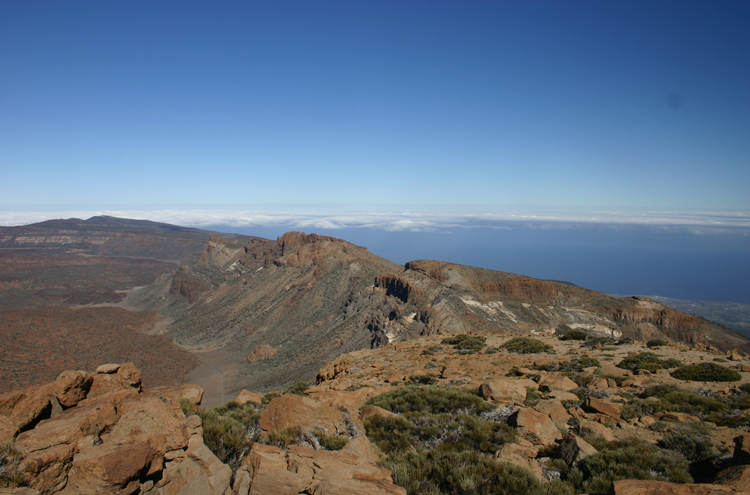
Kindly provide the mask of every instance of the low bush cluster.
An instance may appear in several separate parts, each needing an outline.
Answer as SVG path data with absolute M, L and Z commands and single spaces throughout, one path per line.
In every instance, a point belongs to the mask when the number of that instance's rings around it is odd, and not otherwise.
M 586 368 L 595 367 L 599 367 L 600 365 L 599 361 L 594 358 L 583 356 L 567 361 L 561 361 L 542 364 L 535 364 L 531 366 L 531 369 L 550 372 L 564 372 L 577 373 L 581 372 Z
M 259 425 L 260 411 L 252 402 L 240 404 L 235 401 L 231 401 L 223 406 L 211 409 L 197 411 L 203 422 L 203 435 L 206 446 L 224 463 L 230 466 L 234 472 L 239 466 L 246 453 L 250 450 L 254 442 L 260 438 L 260 429 Z
M 683 456 L 675 455 L 665 450 L 637 439 L 631 439 L 614 442 L 594 442 L 594 446 L 600 450 L 598 454 L 587 457 L 576 465 L 567 475 L 567 481 L 575 485 L 577 493 L 583 493 L 606 492 L 613 481 L 624 479 L 655 480 L 679 483 L 686 483 L 693 482 L 688 470 L 688 463 Z
M 310 387 L 309 383 L 305 381 L 300 381 L 288 387 L 283 393 L 286 394 L 294 394 L 298 395 L 303 396 L 305 391 Z
M 368 436 L 385 454 L 396 455 L 411 451 L 425 451 L 438 450 L 448 452 L 476 451 L 494 454 L 504 443 L 515 440 L 515 430 L 506 424 L 481 418 L 475 415 L 459 414 L 435 414 L 412 412 L 403 415 L 387 417 L 372 415 L 365 419 Z
M 511 339 L 503 344 L 501 348 L 513 353 L 523 354 L 538 353 L 545 353 L 554 354 L 555 352 L 553 347 L 540 341 L 539 340 L 527 337 L 517 337 Z
M 453 348 L 458 350 L 461 354 L 473 354 L 486 347 L 486 337 L 465 334 L 461 334 L 443 339 L 441 343 L 453 346 Z
M 720 382 L 729 382 L 742 380 L 739 372 L 730 369 L 714 363 L 698 363 L 681 367 L 671 373 L 674 378 L 689 381 Z
M 683 365 L 680 361 L 672 358 L 662 360 L 657 354 L 650 352 L 642 352 L 636 355 L 626 357 L 619 363 L 616 366 L 623 369 L 632 370 L 646 370 L 652 372 L 662 369 L 676 368 Z
M 383 466 L 392 471 L 395 483 L 405 488 L 410 495 L 422 494 L 429 495 L 543 495 L 545 491 L 540 482 L 527 470 L 505 463 L 500 463 L 489 457 L 473 452 L 464 452 L 460 453 L 437 451 L 407 453 L 397 458 L 388 458 Z
M 665 340 L 661 339 L 652 339 L 647 342 L 647 347 L 652 348 L 656 347 L 665 346 L 668 344 Z
M 379 395 L 368 400 L 367 404 L 377 406 L 395 413 L 422 412 L 432 414 L 456 414 L 460 413 L 471 414 L 478 414 L 492 410 L 496 406 L 484 400 L 475 393 L 460 389 L 443 387 L 432 385 L 424 386 L 406 385 L 395 390 Z
M 659 446 L 665 449 L 678 452 L 690 461 L 703 461 L 711 459 L 716 456 L 712 443 L 709 437 L 711 430 L 705 423 L 697 422 L 689 423 L 679 424 L 666 434 L 659 443 Z
M 584 331 L 580 330 L 569 330 L 559 337 L 563 341 L 571 340 L 584 341 L 588 338 L 588 334 Z
M 437 383 L 438 379 L 436 375 L 432 374 L 424 374 L 422 375 L 413 375 L 409 377 L 409 381 L 412 383 L 424 385 L 431 385 Z

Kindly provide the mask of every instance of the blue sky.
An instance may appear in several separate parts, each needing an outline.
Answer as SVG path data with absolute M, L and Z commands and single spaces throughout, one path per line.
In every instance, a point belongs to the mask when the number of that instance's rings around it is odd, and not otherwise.
M 0 222 L 23 212 L 213 210 L 352 210 L 393 208 L 450 211 L 585 213 L 606 211 L 711 212 L 750 212 L 750 5 L 745 1 L 511 2 L 341 1 L 259 2 L 3 0 L 0 4 L 0 213 Z

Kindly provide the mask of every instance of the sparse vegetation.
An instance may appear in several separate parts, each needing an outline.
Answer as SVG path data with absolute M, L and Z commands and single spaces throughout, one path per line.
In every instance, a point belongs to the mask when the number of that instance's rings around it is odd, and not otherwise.
M 0 486 L 27 486 L 27 475 L 19 469 L 19 463 L 22 456 L 13 448 L 13 442 L 8 442 L 0 445 Z
M 716 456 L 713 446 L 709 437 L 711 430 L 706 424 L 699 422 L 680 424 L 665 435 L 659 443 L 660 447 L 677 452 L 681 454 L 690 461 L 702 461 L 710 459 Z
M 238 468 L 246 454 L 260 435 L 259 421 L 261 412 L 250 402 L 241 405 L 235 401 L 231 401 L 217 408 L 197 411 L 203 422 L 203 435 L 206 446 L 223 462 L 231 467 L 233 472 Z
M 395 483 L 405 488 L 410 495 L 522 495 L 540 495 L 545 493 L 539 481 L 527 470 L 505 463 L 500 463 L 489 457 L 475 452 L 456 453 L 437 451 L 408 453 L 385 460 L 383 466 L 392 471 Z
M 456 414 L 460 412 L 466 412 L 470 414 L 477 414 L 495 409 L 495 405 L 485 401 L 478 395 L 462 389 L 448 388 L 432 385 L 424 386 L 406 385 L 395 390 L 379 395 L 368 400 L 367 404 L 374 405 L 395 413 L 422 412 L 432 414 L 440 414 L 445 413 Z
M 652 348 L 657 347 L 664 346 L 668 345 L 666 341 L 662 339 L 652 339 L 647 342 L 647 347 Z
M 543 364 L 536 364 L 531 366 L 531 369 L 550 372 L 567 372 L 578 373 L 582 371 L 586 368 L 595 367 L 599 367 L 600 365 L 599 361 L 593 358 L 586 356 L 576 358 L 569 361 L 562 361 Z
M 425 374 L 421 375 L 413 375 L 408 378 L 411 383 L 422 385 L 431 385 L 437 383 L 438 379 L 436 375 L 432 374 Z
M 573 330 L 569 330 L 560 336 L 560 340 L 566 341 L 569 340 L 585 341 L 588 337 L 588 335 L 585 331 L 579 330 L 575 330 L 571 329 Z
M 284 429 L 277 432 L 269 432 L 263 443 L 283 448 L 287 448 L 291 445 L 295 445 L 318 450 L 341 450 L 348 442 L 348 438 L 343 436 L 335 435 L 330 435 L 319 429 L 308 430 L 298 427 Z
M 654 372 L 660 369 L 666 369 L 675 368 L 682 365 L 680 361 L 672 358 L 663 360 L 657 355 L 651 352 L 642 352 L 636 355 L 626 357 L 619 363 L 616 366 L 623 369 L 632 370 L 646 370 L 650 372 Z
M 486 347 L 486 337 L 474 335 L 462 334 L 450 337 L 442 339 L 442 343 L 453 346 L 453 348 L 458 350 L 461 354 L 473 354 Z
M 524 354 L 537 353 L 543 353 L 554 354 L 555 352 L 553 347 L 540 341 L 539 340 L 527 337 L 517 337 L 511 339 L 503 344 L 501 347 L 512 353 Z
M 742 377 L 738 372 L 714 363 L 698 363 L 681 367 L 671 373 L 674 378 L 689 381 L 720 382 L 740 381 Z
M 421 354 L 424 355 L 433 355 L 440 352 L 444 352 L 444 348 L 440 346 L 432 346 L 428 348 L 423 350 Z
M 600 452 L 583 460 L 568 473 L 567 480 L 575 486 L 578 493 L 607 492 L 612 481 L 624 479 L 657 480 L 679 483 L 690 483 L 692 479 L 688 471 L 688 462 L 681 456 L 670 455 L 670 452 L 636 439 L 614 442 L 595 442 Z
M 309 387 L 309 383 L 305 381 L 301 381 L 292 385 L 285 390 L 283 394 L 289 394 L 304 395 L 304 393 Z

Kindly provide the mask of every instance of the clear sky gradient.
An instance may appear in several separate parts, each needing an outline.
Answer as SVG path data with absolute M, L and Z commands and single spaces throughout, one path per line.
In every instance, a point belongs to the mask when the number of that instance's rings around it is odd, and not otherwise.
M 412 205 L 418 207 L 502 209 L 676 211 L 750 211 L 750 3 L 746 1 L 573 1 L 339 1 L 69 1 L 3 0 L 0 4 L 0 211 L 121 209 L 128 210 L 272 207 L 279 205 Z

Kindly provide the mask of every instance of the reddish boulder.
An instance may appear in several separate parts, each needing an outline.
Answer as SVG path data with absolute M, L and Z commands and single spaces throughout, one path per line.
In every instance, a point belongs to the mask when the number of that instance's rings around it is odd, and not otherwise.
M 481 385 L 480 390 L 482 395 L 486 400 L 497 403 L 522 403 L 526 400 L 527 391 L 525 387 L 516 380 L 508 379 L 498 379 Z
M 587 397 L 582 406 L 583 409 L 588 412 L 596 413 L 605 415 L 615 419 L 621 419 L 621 413 L 619 408 L 615 405 L 592 397 Z
M 62 371 L 54 383 L 54 392 L 59 404 L 63 407 L 68 408 L 74 406 L 79 402 L 85 398 L 92 383 L 92 379 L 88 376 L 85 371 L 71 371 Z
M 557 427 L 548 416 L 529 408 L 520 408 L 517 412 L 509 417 L 508 424 L 519 428 L 523 428 L 523 431 L 533 444 L 545 446 L 549 445 L 563 436 Z
M 321 404 L 309 398 L 293 394 L 286 394 L 271 401 L 262 412 L 260 419 L 260 427 L 266 431 L 279 431 L 287 428 L 298 427 L 311 429 L 320 428 L 330 434 L 336 433 L 343 422 L 344 416 L 341 411 Z
M 242 390 L 239 394 L 236 400 L 240 404 L 244 404 L 248 402 L 252 402 L 257 404 L 261 404 L 264 396 L 263 394 L 256 393 L 246 390 Z
M 586 441 L 572 433 L 568 433 L 560 442 L 558 448 L 558 455 L 570 466 L 577 462 L 578 462 L 587 457 L 599 453 L 596 449 Z

